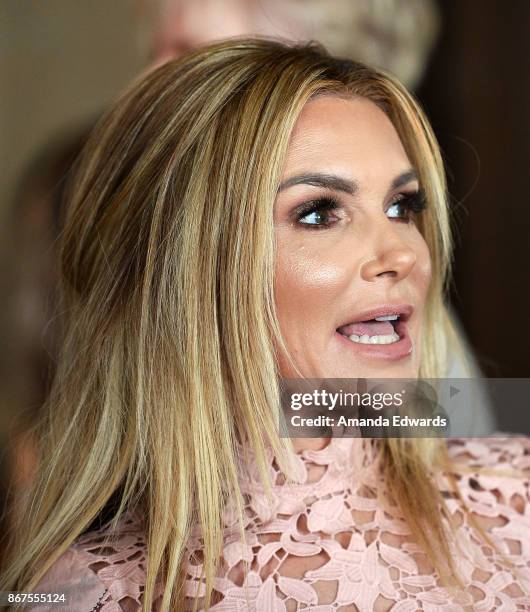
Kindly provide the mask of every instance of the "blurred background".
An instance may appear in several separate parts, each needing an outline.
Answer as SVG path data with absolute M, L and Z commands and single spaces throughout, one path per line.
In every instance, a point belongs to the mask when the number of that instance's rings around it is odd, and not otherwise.
M 53 374 L 55 313 L 52 294 L 57 276 L 54 247 L 61 221 L 62 191 L 69 169 L 94 122 L 137 74 L 210 40 L 253 33 L 322 41 L 331 52 L 381 66 L 394 72 L 416 94 L 432 122 L 445 158 L 457 234 L 451 307 L 475 359 L 476 374 L 493 377 L 530 377 L 530 210 L 528 192 L 530 80 L 529 51 L 530 1 L 522 0 L 215 0 L 0 0 L 0 124 L 1 128 L 0 213 L 2 311 L 0 315 L 0 405 L 1 479 L 4 491 L 21 489 L 30 478 L 35 460 L 28 427 L 37 415 Z M 459 377 L 458 363 L 449 372 Z

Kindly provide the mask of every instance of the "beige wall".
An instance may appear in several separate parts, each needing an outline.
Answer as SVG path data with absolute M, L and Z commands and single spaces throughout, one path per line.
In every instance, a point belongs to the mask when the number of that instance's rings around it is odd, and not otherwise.
M 18 176 L 31 157 L 53 137 L 76 126 L 105 107 L 144 65 L 137 43 L 135 15 L 136 0 L 0 0 L 0 217 L 9 205 Z

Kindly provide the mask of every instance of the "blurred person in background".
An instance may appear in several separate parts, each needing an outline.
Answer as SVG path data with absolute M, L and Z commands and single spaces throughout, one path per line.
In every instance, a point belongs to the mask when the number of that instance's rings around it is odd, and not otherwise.
M 144 38 L 152 67 L 210 41 L 253 33 L 268 36 L 278 36 L 296 41 L 319 40 L 335 55 L 359 60 L 388 70 L 397 76 L 411 89 L 416 88 L 426 69 L 428 58 L 438 34 L 440 26 L 438 14 L 434 0 L 314 0 L 307 2 L 296 0 L 157 0 L 156 2 L 139 4 L 145 17 L 141 22 L 140 36 Z
M 415 89 L 422 78 L 440 27 L 436 4 L 431 0 L 316 0 L 308 3 L 296 0 L 160 0 L 137 3 L 139 43 L 146 47 L 149 58 L 148 70 L 210 41 L 251 34 L 283 37 L 298 41 L 314 39 L 323 43 L 333 54 L 350 58 L 390 70 L 410 89 Z M 19 420 L 18 433 L 14 438 L 12 460 L 17 466 L 22 462 L 26 469 L 13 469 L 15 489 L 23 488 L 32 473 L 33 453 L 27 426 L 43 401 L 54 373 L 55 340 L 56 332 L 54 295 L 57 273 L 54 244 L 60 231 L 64 205 L 63 188 L 70 168 L 82 148 L 94 123 L 88 124 L 55 142 L 38 154 L 21 180 L 12 214 L 14 233 L 20 268 L 12 268 L 13 296 L 9 318 L 3 321 L 11 352 L 18 364 L 19 387 L 15 403 L 23 409 L 15 411 L 26 417 Z M 467 362 L 454 355 L 448 366 L 447 377 L 462 377 L 479 374 L 469 349 Z M 492 429 L 493 418 L 484 397 L 483 415 L 460 414 L 461 418 L 470 420 L 467 427 L 475 433 Z

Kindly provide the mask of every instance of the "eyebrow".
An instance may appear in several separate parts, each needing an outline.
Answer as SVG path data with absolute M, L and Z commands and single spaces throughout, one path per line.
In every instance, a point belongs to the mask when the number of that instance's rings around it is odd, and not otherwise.
M 410 182 L 414 180 L 419 180 L 418 174 L 415 170 L 411 168 L 398 176 L 393 181 L 391 185 L 391 189 L 396 189 L 405 185 Z
M 336 175 L 321 173 L 301 173 L 285 180 L 280 185 L 278 189 L 278 193 L 290 187 L 301 184 L 325 188 L 336 191 L 341 191 L 353 196 L 359 189 L 359 183 Z M 398 176 L 391 182 L 391 189 L 396 189 L 414 180 L 418 180 L 418 175 L 414 169 L 409 169 Z
M 354 195 L 358 190 L 359 186 L 357 182 L 348 180 L 335 175 L 316 173 L 303 173 L 294 176 L 282 182 L 279 187 L 278 192 L 280 192 L 290 187 L 301 184 L 307 184 L 313 186 L 326 188 L 337 191 L 342 191 L 350 195 Z

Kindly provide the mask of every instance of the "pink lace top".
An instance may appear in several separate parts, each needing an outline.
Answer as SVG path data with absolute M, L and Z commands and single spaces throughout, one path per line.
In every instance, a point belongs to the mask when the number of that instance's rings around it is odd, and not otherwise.
M 454 560 L 466 586 L 466 594 L 456 603 L 449 600 L 447 591 L 439 585 L 436 573 L 412 537 L 406 523 L 395 507 L 376 501 L 376 487 L 380 486 L 375 440 L 358 438 L 332 439 L 326 448 L 297 455 L 297 483 L 288 485 L 270 457 L 275 482 L 272 502 L 258 484 L 256 466 L 251 462 L 241 478 L 246 500 L 246 544 L 242 544 L 230 508 L 225 515 L 226 532 L 222 562 L 215 584 L 213 611 L 287 612 L 309 610 L 316 612 L 390 610 L 394 612 L 471 610 L 477 612 L 530 610 L 530 438 L 497 432 L 493 438 L 447 439 L 450 456 L 469 466 L 512 467 L 525 470 L 526 477 L 481 475 L 477 472 L 456 473 L 462 495 L 480 523 L 518 569 L 521 577 L 517 578 L 501 564 L 495 552 L 483 543 L 460 509 L 457 501 L 447 494 L 446 501 L 457 522 L 460 546 L 449 540 Z M 122 519 L 119 535 L 106 549 L 101 547 L 105 528 L 82 535 L 52 567 L 34 591 L 65 592 L 75 604 L 61 607 L 64 612 L 119 612 L 140 610 L 145 578 L 146 556 L 145 539 L 138 521 L 130 516 Z M 192 597 L 203 589 L 199 556 L 190 554 L 186 584 L 191 608 Z M 189 553 L 202 550 L 199 532 L 189 542 Z M 444 490 L 444 477 L 436 476 L 439 487 Z M 34 611 L 57 610 L 40 605 Z M 244 563 L 249 562 L 249 571 L 245 579 Z

